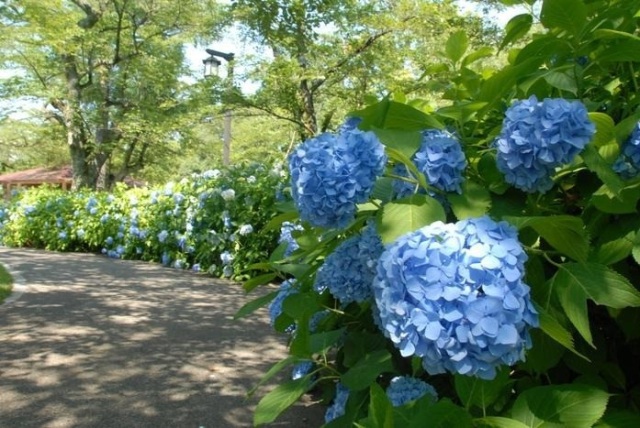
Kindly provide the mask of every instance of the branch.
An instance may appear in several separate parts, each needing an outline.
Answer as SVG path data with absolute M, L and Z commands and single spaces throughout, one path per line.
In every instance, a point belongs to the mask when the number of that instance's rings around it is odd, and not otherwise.
M 305 124 L 303 122 L 290 117 L 284 116 L 272 110 L 267 107 L 263 107 L 256 104 L 241 96 L 240 100 L 244 107 L 248 107 L 253 108 L 266 113 L 271 116 L 275 117 L 279 119 L 287 121 L 292 123 L 299 127 L 306 128 Z
M 338 72 L 340 68 L 341 68 L 354 57 L 359 55 L 368 49 L 379 39 L 386 35 L 396 30 L 392 29 L 387 29 L 376 33 L 370 36 L 349 55 L 331 67 L 325 72 L 325 76 L 321 79 L 316 79 L 310 88 L 310 92 L 314 92 L 327 81 L 330 76 Z M 404 23 L 416 17 L 413 16 L 402 19 L 400 23 Z
M 91 5 L 83 1 L 77 0 L 71 0 L 71 2 L 77 6 L 85 12 L 86 17 L 79 21 L 78 24 L 81 28 L 85 29 L 89 29 L 93 27 L 99 20 L 101 16 L 101 13 L 97 13 L 92 9 Z

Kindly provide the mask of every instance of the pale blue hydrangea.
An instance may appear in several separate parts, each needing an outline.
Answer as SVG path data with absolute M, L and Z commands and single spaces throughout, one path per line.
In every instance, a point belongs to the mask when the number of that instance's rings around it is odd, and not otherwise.
M 84 229 L 81 228 L 76 231 L 76 236 L 77 234 L 78 239 L 83 239 L 86 233 Z
M 579 101 L 572 102 L 562 99 L 546 99 L 540 102 L 533 96 L 529 99 L 516 101 L 506 112 L 501 133 L 495 142 L 498 169 L 505 175 L 505 181 L 526 192 L 547 192 L 553 185 L 552 176 L 556 168 L 572 162 L 576 155 L 582 151 L 592 138 L 595 132 L 595 126 L 590 120 L 585 106 Z
M 635 126 L 633 132 L 623 146 L 622 151 L 620 155 L 613 165 L 613 169 L 625 179 L 631 179 L 640 175 L 640 121 Z
M 323 265 L 318 270 L 314 287 L 319 293 L 327 289 L 331 294 L 343 304 L 348 304 L 352 302 L 364 302 L 372 296 L 371 283 L 375 275 L 377 261 L 384 250 L 384 246 L 373 225 L 369 225 L 361 233 L 342 242 L 325 260 Z
M 201 268 L 200 264 L 199 263 L 195 263 L 191 268 L 192 271 L 196 272 L 200 272 Z
M 438 396 L 436 390 L 429 384 L 417 378 L 408 376 L 396 376 L 391 380 L 386 392 L 386 394 L 394 407 L 402 406 L 407 403 L 421 398 L 426 395 L 429 395 L 433 404 L 438 400 Z
M 68 239 L 67 238 L 67 232 L 65 231 L 60 231 L 58 235 L 59 239 L 64 240 Z
M 299 292 L 295 285 L 296 281 L 294 279 L 290 279 L 282 282 L 280 286 L 275 298 L 271 302 L 269 306 L 269 311 L 270 321 L 272 326 L 274 325 L 277 319 L 282 313 L 282 305 L 285 299 L 290 295 L 295 294 Z M 289 328 L 294 329 L 293 325 Z
M 162 265 L 167 266 L 170 264 L 171 260 L 171 258 L 169 254 L 165 252 L 161 255 L 161 261 Z
M 333 402 L 330 407 L 326 410 L 325 417 L 325 423 L 328 423 L 344 415 L 345 414 L 346 406 L 349 396 L 349 389 L 340 383 L 336 383 L 336 394 L 334 398 Z
M 512 365 L 524 358 L 525 350 L 531 347 L 529 328 L 538 325 L 537 314 L 530 301 L 529 288 L 524 282 L 524 266 L 527 256 L 517 238 L 517 231 L 505 221 L 497 223 L 486 216 L 450 224 L 437 222 L 400 237 L 386 249 L 380 258 L 373 286 L 374 297 L 382 330 L 404 356 L 414 355 L 422 358 L 423 366 L 429 374 L 450 372 L 490 379 L 495 377 L 497 367 L 503 364 Z
M 208 170 L 203 172 L 202 174 L 203 178 L 210 179 L 216 179 L 220 177 L 221 175 L 221 171 L 217 169 L 213 169 L 215 170 Z
M 107 214 L 103 214 L 100 219 L 100 221 L 103 225 L 104 224 L 110 219 L 110 216 Z
M 362 118 L 354 116 L 350 116 L 345 119 L 344 123 L 340 125 L 338 129 L 338 133 L 342 133 L 352 131 L 358 129 L 359 124 L 362 122 Z
M 251 175 L 247 177 L 247 183 L 252 184 L 256 183 L 257 180 L 255 176 Z
M 109 236 L 108 236 L 105 241 L 106 245 L 112 245 L 114 241 L 113 237 Z
M 179 193 L 175 193 L 174 195 L 173 193 L 173 199 L 175 204 L 178 205 L 182 203 L 184 201 L 185 197 L 183 194 Z
M 345 227 L 353 220 L 356 210 L 356 204 L 366 202 L 371 192 L 375 181 L 382 172 L 387 159 L 382 145 L 374 133 L 354 130 L 335 135 L 326 133 L 306 141 L 297 147 L 289 157 L 289 166 L 291 174 L 292 196 L 302 219 L 315 226 L 341 229 Z
M 290 222 L 283 222 L 281 227 L 281 231 L 280 236 L 278 242 L 280 243 L 287 242 L 287 247 L 284 254 L 285 258 L 286 257 L 290 256 L 293 252 L 299 248 L 299 246 L 292 234 L 293 231 L 304 231 L 303 227 L 299 224 L 294 223 Z
M 422 142 L 420 147 L 413 156 L 412 160 L 418 170 L 423 173 L 428 184 L 444 192 L 454 192 L 461 193 L 461 185 L 464 180 L 463 173 L 467 165 L 466 159 L 459 140 L 447 132 L 433 129 L 422 131 Z M 402 180 L 394 180 L 393 186 L 395 192 L 399 198 L 415 193 L 416 187 L 415 183 Z M 395 165 L 394 172 L 398 176 L 409 177 L 409 173 L 405 165 Z M 425 193 L 423 188 L 421 193 Z
M 226 189 L 221 192 L 221 197 L 226 201 L 231 201 L 235 199 L 235 191 L 232 189 Z
M 89 213 L 92 215 L 94 215 L 98 213 L 98 208 L 96 207 L 92 207 L 89 209 Z
M 241 226 L 238 232 L 240 235 L 245 236 L 250 234 L 253 232 L 253 228 L 252 225 L 248 224 L 245 224 Z
M 307 375 L 313 370 L 314 366 L 314 361 L 304 361 L 297 364 L 293 367 L 291 377 L 292 380 L 296 380 L 301 378 Z
M 160 231 L 157 236 L 160 243 L 164 243 L 168 237 L 169 235 L 168 231 L 164 230 Z
M 234 257 L 229 251 L 225 251 L 220 254 L 220 259 L 223 264 L 226 265 L 230 264 L 234 259 Z

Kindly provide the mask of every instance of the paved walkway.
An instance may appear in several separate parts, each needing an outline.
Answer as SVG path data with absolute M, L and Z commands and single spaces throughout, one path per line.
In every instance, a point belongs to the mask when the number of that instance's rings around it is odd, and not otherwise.
M 116 260 L 89 254 L 58 253 L 0 247 L 0 261 L 19 277 L 27 289 L 17 300 L 0 306 L 0 427 L 66 428 L 70 427 L 201 428 L 250 427 L 256 402 L 274 384 L 261 389 L 255 398 L 246 399 L 246 392 L 254 386 L 270 366 L 286 354 L 283 338 L 272 333 L 264 310 L 259 318 L 231 319 L 238 308 L 255 296 L 245 296 L 241 287 L 227 282 L 147 263 Z M 296 405 L 271 426 L 280 427 L 318 427 L 322 424 L 323 408 L 307 402 Z

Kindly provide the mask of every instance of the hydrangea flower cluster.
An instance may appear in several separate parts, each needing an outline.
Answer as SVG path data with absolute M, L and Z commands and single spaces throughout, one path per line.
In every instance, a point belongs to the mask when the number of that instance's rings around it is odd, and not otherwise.
M 423 366 L 429 374 L 450 372 L 490 379 L 495 377 L 497 367 L 503 364 L 511 365 L 524 358 L 524 352 L 532 346 L 528 329 L 538 325 L 537 314 L 530 301 L 529 288 L 524 282 L 524 266 L 527 256 L 517 238 L 517 231 L 506 222 L 495 222 L 486 216 L 450 224 L 436 222 L 399 238 L 386 249 L 379 261 L 373 285 L 374 297 L 383 334 L 391 340 L 403 356 L 415 355 L 422 358 Z
M 595 126 L 590 120 L 585 106 L 579 101 L 572 102 L 562 99 L 544 99 L 541 103 L 534 95 L 528 99 L 515 102 L 506 112 L 501 133 L 494 144 L 497 149 L 497 167 L 505 176 L 505 180 L 517 188 L 527 192 L 546 192 L 553 186 L 552 175 L 557 167 L 572 162 L 576 155 L 582 151 L 592 138 L 595 132 Z
M 314 362 L 309 360 L 310 361 L 304 361 L 295 365 L 292 370 L 291 379 L 294 380 L 300 379 L 308 374 L 313 370 L 314 366 Z
M 383 146 L 374 133 L 354 130 L 335 135 L 326 133 L 306 141 L 297 147 L 289 158 L 293 199 L 303 220 L 308 221 L 315 226 L 344 229 L 355 216 L 356 204 L 365 202 L 371 193 L 375 180 L 382 173 L 387 159 Z
M 613 165 L 614 171 L 621 175 L 623 178 L 628 179 L 634 178 L 640 175 L 640 121 L 635 126 L 633 131 L 629 138 L 625 143 L 622 149 L 622 152 Z
M 370 224 L 359 234 L 342 242 L 327 258 L 317 273 L 314 287 L 319 293 L 327 289 L 330 293 L 344 305 L 354 302 L 363 302 L 372 296 L 371 283 L 375 275 L 376 263 L 384 249 L 382 242 L 373 225 Z
M 424 130 L 422 134 L 422 144 L 412 159 L 418 170 L 424 174 L 428 183 L 436 188 L 445 192 L 454 192 L 461 193 L 461 185 L 464 181 L 463 172 L 467 165 L 466 159 L 459 140 L 447 132 L 438 130 Z M 402 180 L 394 180 L 393 185 L 394 192 L 399 199 L 415 193 L 416 184 Z M 409 173 L 405 165 L 395 165 L 394 172 L 398 176 L 409 177 Z
M 391 380 L 386 392 L 386 394 L 394 407 L 400 407 L 407 403 L 421 398 L 426 395 L 430 395 L 433 404 L 438 400 L 438 396 L 436 390 L 429 384 L 417 378 L 408 376 L 396 376 Z
M 345 414 L 346 404 L 348 400 L 350 391 L 349 389 L 340 383 L 336 383 L 336 393 L 335 397 L 331 406 L 327 408 L 325 415 L 325 423 L 328 423 L 339 417 L 343 416 Z
M 273 326 L 278 318 L 282 313 L 282 306 L 285 299 L 290 295 L 295 294 L 299 292 L 295 285 L 295 279 L 291 279 L 281 282 L 279 290 L 276 296 L 271 302 L 269 306 L 269 312 L 271 324 Z M 291 326 L 292 330 L 295 326 Z
M 290 222 L 283 222 L 281 227 L 281 231 L 280 236 L 278 242 L 280 243 L 287 242 L 287 247 L 284 254 L 285 258 L 289 256 L 300 247 L 292 235 L 292 231 L 303 231 L 304 229 L 302 225 Z

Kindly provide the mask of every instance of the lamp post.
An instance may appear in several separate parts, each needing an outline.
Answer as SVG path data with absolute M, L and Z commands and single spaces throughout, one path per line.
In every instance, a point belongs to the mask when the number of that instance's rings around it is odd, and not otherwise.
M 204 67 L 204 76 L 209 77 L 218 74 L 221 61 L 216 58 L 221 58 L 227 61 L 227 66 L 226 87 L 227 95 L 230 95 L 233 87 L 233 75 L 234 53 L 225 53 L 211 49 L 206 49 L 206 51 L 210 56 L 203 61 Z M 227 106 L 223 106 L 224 117 L 223 122 L 223 165 L 228 166 L 230 163 L 231 141 L 231 111 Z

